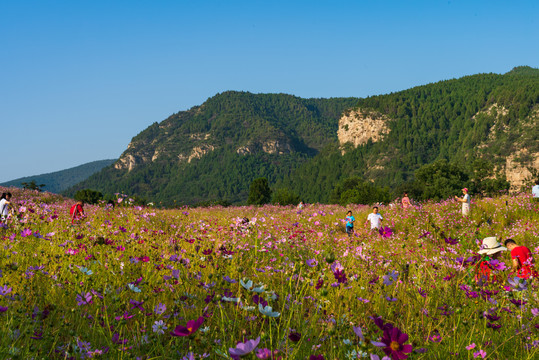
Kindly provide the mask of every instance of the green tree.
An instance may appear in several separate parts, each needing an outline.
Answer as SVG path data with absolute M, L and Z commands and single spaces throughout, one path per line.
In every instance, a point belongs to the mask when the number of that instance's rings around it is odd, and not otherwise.
M 28 189 L 33 190 L 42 191 L 42 188 L 46 186 L 45 184 L 41 184 L 37 185 L 35 180 L 31 180 L 30 182 L 23 182 L 22 184 L 24 189 Z
M 275 190 L 273 194 L 272 201 L 273 204 L 286 205 L 297 205 L 300 201 L 300 197 L 287 188 L 280 188 Z
M 103 199 L 103 197 L 102 193 L 94 190 L 88 189 L 78 190 L 74 197 L 75 200 L 79 201 L 83 201 L 84 203 L 91 204 L 96 204 L 99 200 Z
M 460 190 L 468 185 L 468 176 L 457 164 L 448 162 L 447 160 L 443 159 L 444 160 L 439 160 L 431 164 L 425 165 L 418 169 L 415 174 L 417 180 L 424 185 L 423 199 L 432 199 L 436 200 L 445 199 L 455 195 L 460 195 Z
M 261 205 L 269 203 L 271 199 L 272 192 L 269 185 L 267 178 L 258 178 L 253 180 L 250 186 L 248 199 L 247 203 L 250 205 Z

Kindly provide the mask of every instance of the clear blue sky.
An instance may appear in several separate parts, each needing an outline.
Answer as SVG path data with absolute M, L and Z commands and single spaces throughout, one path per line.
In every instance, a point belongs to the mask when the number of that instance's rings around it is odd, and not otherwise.
M 303 97 L 369 96 L 401 90 L 427 83 L 479 73 L 504 73 L 519 65 L 539 66 L 539 1 L 454 1 L 373 1 L 269 1 L 206 1 L 200 0 L 180 1 L 120 1 L 110 0 L 50 1 L 0 0 L 0 130 L 2 154 L 0 181 L 60 170 L 96 160 L 119 157 L 133 137 L 155 121 L 160 121 L 175 112 L 200 104 L 217 93 L 228 90 L 241 90 L 259 93 L 288 93 Z

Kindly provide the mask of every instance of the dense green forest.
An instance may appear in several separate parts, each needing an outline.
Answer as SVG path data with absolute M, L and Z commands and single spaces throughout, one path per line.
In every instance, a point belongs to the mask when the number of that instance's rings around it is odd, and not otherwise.
M 524 148 L 531 154 L 539 151 L 539 69 L 519 67 L 505 74 L 480 74 L 426 85 L 390 94 L 362 98 L 304 99 L 286 94 L 253 94 L 245 92 L 227 92 L 214 96 L 201 105 L 173 115 L 160 123 L 155 123 L 135 137 L 121 159 L 131 159 L 132 170 L 110 166 L 69 190 L 68 195 L 80 189 L 90 188 L 106 193 L 120 192 L 137 195 L 167 206 L 221 200 L 245 204 L 251 182 L 256 178 L 266 177 L 273 189 L 286 189 L 308 202 L 346 201 L 341 199 L 342 193 L 359 194 L 370 192 L 369 181 L 384 200 L 407 189 L 419 198 L 442 196 L 437 191 L 418 181 L 418 175 L 434 171 L 458 180 L 432 182 L 445 185 L 448 196 L 464 183 L 485 194 L 508 187 L 501 171 L 506 157 Z M 355 108 L 383 114 L 391 119 L 388 124 L 390 131 L 381 141 L 354 147 L 349 144 L 340 145 L 337 138 L 338 120 L 342 114 Z M 346 184 L 355 184 L 355 190 L 347 193 Z
M 93 174 L 110 165 L 116 161 L 114 160 L 102 160 L 88 163 L 75 167 L 51 173 L 25 177 L 13 180 L 0 184 L 2 186 L 24 187 L 24 183 L 29 183 L 33 181 L 37 184 L 41 184 L 45 185 L 42 190 L 54 193 L 59 193 L 77 184 L 86 179 Z

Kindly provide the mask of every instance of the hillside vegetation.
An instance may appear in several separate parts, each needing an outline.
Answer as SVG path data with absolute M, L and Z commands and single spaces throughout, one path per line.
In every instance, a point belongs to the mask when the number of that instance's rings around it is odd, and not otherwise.
M 273 187 L 289 189 L 307 202 L 330 202 L 337 185 L 352 177 L 374 182 L 377 187 L 387 186 L 392 196 L 407 188 L 418 198 L 426 198 L 424 184 L 417 182 L 416 172 L 423 166 L 445 161 L 463 175 L 458 176 L 462 184 L 451 187 L 451 193 L 460 186 L 478 184 L 483 180 L 493 179 L 503 185 L 509 170 L 507 164 L 516 164 L 525 170 L 539 153 L 539 70 L 520 66 L 505 74 L 480 74 L 426 85 L 395 93 L 364 98 L 306 99 L 280 94 L 253 94 L 241 92 L 226 92 L 209 99 L 202 105 L 174 115 L 160 123 L 155 123 L 134 138 L 128 148 L 116 164 L 94 175 L 71 190 L 71 194 L 78 189 L 91 188 L 107 193 L 122 192 L 138 195 L 165 205 L 190 204 L 215 199 L 225 199 L 234 203 L 245 203 L 250 182 L 255 178 L 266 177 Z M 339 143 L 336 135 L 340 117 L 358 108 L 387 118 L 387 132 L 379 142 L 369 141 L 359 146 Z M 504 189 L 501 185 L 491 189 Z

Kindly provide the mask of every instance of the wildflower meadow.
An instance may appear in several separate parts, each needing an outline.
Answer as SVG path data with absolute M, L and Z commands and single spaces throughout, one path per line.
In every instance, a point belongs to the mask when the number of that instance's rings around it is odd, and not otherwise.
M 308 205 L 304 208 L 267 206 L 160 209 L 130 205 L 129 198 L 119 194 L 116 207 L 84 205 L 86 217 L 72 225 L 68 210 L 74 201 L 53 194 L 2 188 L 13 193 L 16 215 L 0 228 L 2 242 L 0 266 L 0 357 L 6 359 L 263 359 L 533 359 L 539 357 L 539 320 L 538 279 L 522 280 L 511 274 L 511 259 L 507 251 L 495 265 L 499 283 L 475 282 L 474 272 L 479 246 L 484 237 L 495 236 L 501 241 L 510 238 L 529 248 L 538 259 L 539 204 L 525 194 L 473 200 L 470 217 L 463 217 L 457 201 L 427 202 L 406 210 L 399 207 L 379 206 L 384 219 L 380 231 L 373 230 L 365 223 L 370 206 Z M 356 219 L 352 236 L 345 232 L 345 216 L 350 209 Z

